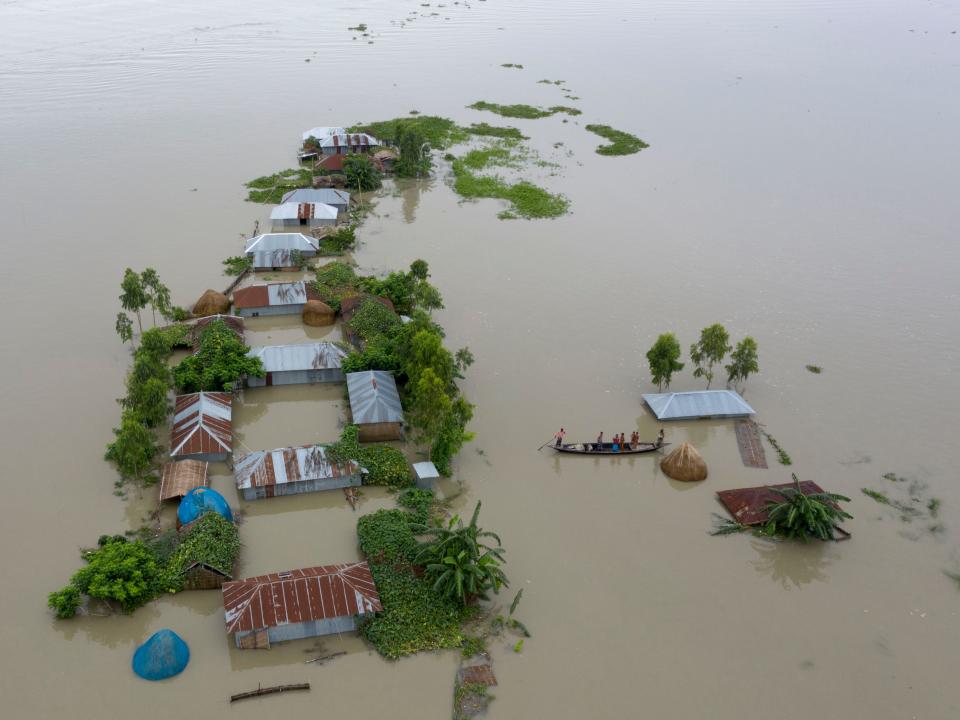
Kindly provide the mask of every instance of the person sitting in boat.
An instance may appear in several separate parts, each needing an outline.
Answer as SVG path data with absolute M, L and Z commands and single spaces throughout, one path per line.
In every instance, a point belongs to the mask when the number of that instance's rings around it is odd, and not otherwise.
M 620 436 L 615 434 L 612 441 L 612 446 L 611 450 L 614 452 L 619 452 L 620 448 Z
M 561 447 L 564 438 L 566 434 L 564 429 L 562 426 L 559 431 L 555 435 L 555 447 Z
M 657 437 L 656 445 L 658 448 L 664 446 L 664 441 L 665 433 L 663 428 L 661 428 Z
M 596 444 L 594 449 L 598 452 L 602 450 L 603 446 L 603 431 L 601 431 L 598 436 Z

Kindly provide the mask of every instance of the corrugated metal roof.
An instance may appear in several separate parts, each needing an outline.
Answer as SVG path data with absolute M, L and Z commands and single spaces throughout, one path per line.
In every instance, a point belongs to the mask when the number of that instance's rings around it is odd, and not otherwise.
M 330 342 L 254 347 L 247 355 L 260 358 L 267 372 L 274 372 L 327 369 L 336 369 L 341 367 L 341 363 L 347 354 L 343 349 Z
M 296 250 L 303 252 L 317 252 L 318 244 L 316 240 L 301 233 L 265 233 L 254 237 L 247 241 L 245 248 L 245 254 L 268 252 L 283 250 L 287 251 Z
M 660 420 L 673 420 L 718 417 L 742 417 L 756 413 L 752 407 L 744 401 L 740 395 L 730 390 L 709 390 L 705 391 L 681 392 L 655 394 L 644 394 L 643 399 Z
M 201 392 L 192 394 L 180 395 L 175 398 L 174 418 L 171 433 L 170 456 L 178 456 L 196 454 L 216 454 L 232 452 L 232 397 L 229 393 L 217 392 Z
M 282 200 L 283 203 L 319 203 L 334 206 L 340 206 L 349 205 L 350 199 L 350 194 L 345 191 L 327 188 L 314 189 L 308 188 L 302 188 L 300 189 L 292 190 L 283 195 Z
M 280 283 L 258 284 L 235 290 L 233 294 L 233 307 L 242 309 L 261 307 L 303 304 L 309 299 L 315 299 L 317 295 L 310 284 L 303 281 L 296 281 L 287 283 Z
M 275 207 L 271 212 L 271 220 L 307 219 L 311 218 L 318 219 L 329 219 L 336 220 L 339 213 L 338 209 L 334 206 L 318 202 L 286 202 Z
M 374 137 L 366 133 L 352 133 L 340 132 L 330 134 L 322 138 L 317 138 L 319 146 L 323 148 L 330 147 L 347 147 L 370 146 L 379 146 L 380 142 Z
M 342 127 L 323 126 L 320 126 L 309 129 L 303 133 L 303 140 L 306 140 L 312 137 L 319 140 L 334 135 L 339 135 L 346 134 L 346 129 Z
M 427 461 L 415 463 L 412 466 L 417 477 L 421 479 L 435 479 L 441 477 L 433 462 Z
M 186 459 L 164 464 L 162 474 L 160 488 L 160 501 L 182 497 L 195 487 L 208 487 L 209 483 L 207 475 L 209 462 Z
M 266 575 L 224 583 L 222 589 L 227 633 L 248 632 L 282 625 L 344 617 L 360 616 L 383 610 L 367 561 L 353 563 L 307 568 Z
M 780 502 L 783 498 L 776 494 L 772 489 L 779 489 L 794 488 L 794 482 L 767 486 L 762 486 L 718 491 L 717 496 L 720 501 L 737 522 L 743 525 L 755 525 L 764 523 L 769 519 L 768 507 L 770 503 Z M 800 481 L 800 490 L 804 495 L 808 495 L 825 492 L 820 486 L 812 481 Z
M 346 378 L 353 421 L 357 424 L 392 422 L 403 422 L 404 416 L 399 395 L 393 375 L 385 371 L 365 371 L 346 374 Z
M 237 488 L 241 490 L 250 488 L 280 485 L 296 482 L 340 477 L 354 475 L 361 470 L 355 462 L 335 463 L 327 460 L 324 447 L 320 445 L 305 445 L 307 446 L 289 447 L 266 451 L 254 451 L 237 460 L 234 465 L 234 472 Z

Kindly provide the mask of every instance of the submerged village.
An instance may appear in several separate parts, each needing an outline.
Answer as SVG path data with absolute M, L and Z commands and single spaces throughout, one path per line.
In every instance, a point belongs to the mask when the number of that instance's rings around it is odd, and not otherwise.
M 451 475 L 461 446 L 470 441 L 473 406 L 458 385 L 474 360 L 469 348 L 451 348 L 432 314 L 444 304 L 423 259 L 382 276 L 362 275 L 349 258 L 368 207 L 362 195 L 379 187 L 384 176 L 423 177 L 435 171 L 432 153 L 471 135 L 497 139 L 459 159 L 448 155 L 455 182 L 484 185 L 474 170 L 515 150 L 514 129 L 480 124 L 466 130 L 440 118 L 413 117 L 355 128 L 318 127 L 305 131 L 297 155 L 299 167 L 248 182 L 249 200 L 270 205 L 269 227 L 249 234 L 242 254 L 223 260 L 226 288 L 206 290 L 190 308 L 177 307 L 155 269 L 125 271 L 115 330 L 133 356 L 117 427 L 105 457 L 118 469 L 117 495 L 136 492 L 155 497 L 157 509 L 143 526 L 124 535 L 103 536 L 82 554 L 84 564 L 63 588 L 49 594 L 48 605 L 62 621 L 95 608 L 128 613 L 162 595 L 184 591 L 219 592 L 223 609 L 216 618 L 238 650 L 267 651 L 277 643 L 356 632 L 389 661 L 424 651 L 454 649 L 462 657 L 452 689 L 455 719 L 484 713 L 497 681 L 487 643 L 497 637 L 519 654 L 531 632 L 520 618 L 522 590 L 510 588 L 500 536 L 482 526 L 481 501 L 465 517 L 453 513 L 437 482 Z M 674 333 L 662 333 L 646 355 L 656 393 L 643 394 L 644 410 L 661 424 L 658 438 L 641 438 L 638 431 L 574 438 L 561 426 L 536 452 L 609 458 L 649 454 L 666 476 L 681 482 L 701 482 L 709 476 L 707 462 L 692 444 L 673 437 L 668 424 L 674 420 L 731 419 L 744 468 L 767 468 L 764 441 L 784 467 L 792 461 L 738 390 L 759 370 L 759 347 L 749 335 L 735 344 L 722 324 L 708 325 L 689 351 L 690 368 L 706 389 L 671 393 L 670 381 L 686 367 Z M 368 485 L 395 491 L 395 507 L 357 516 L 356 541 L 362 558 L 239 578 L 245 505 L 309 493 L 334 493 L 356 510 Z M 845 498 L 795 474 L 792 482 L 721 490 L 713 535 L 751 533 L 781 540 L 847 540 Z M 341 387 L 348 412 L 339 435 L 306 445 L 249 448 L 237 437 L 233 410 L 238 399 L 270 387 L 316 385 Z M 190 664 L 189 640 L 168 627 L 145 639 L 132 658 L 133 672 L 149 681 L 173 678 Z M 340 339 L 249 346 L 245 331 L 260 318 L 299 320 L 305 328 L 336 328 Z M 533 207 L 565 208 L 567 201 L 530 186 L 514 196 L 486 194 L 515 204 L 506 216 L 538 217 Z M 630 154 L 647 146 L 638 139 L 604 126 L 612 145 L 596 149 L 602 155 Z M 233 476 L 236 493 L 230 498 L 210 487 L 211 466 L 224 466 Z M 310 688 L 308 681 L 240 692 L 230 701 Z M 630 146 L 623 153 L 605 150 L 623 141 Z M 342 652 L 311 659 L 323 664 Z

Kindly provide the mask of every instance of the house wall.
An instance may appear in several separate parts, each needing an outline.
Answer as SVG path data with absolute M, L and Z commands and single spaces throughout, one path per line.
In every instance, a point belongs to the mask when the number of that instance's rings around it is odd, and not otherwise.
M 302 314 L 305 303 L 300 303 L 296 304 L 235 309 L 234 313 L 242 317 L 260 317 Z M 296 270 L 296 268 L 291 268 L 287 270 Z
M 274 228 L 287 228 L 308 227 L 331 226 L 336 224 L 336 219 L 318 218 L 310 218 L 306 224 L 301 225 L 300 220 L 295 218 L 287 218 L 289 219 L 272 220 L 271 223 Z M 316 253 L 309 254 L 303 253 L 306 258 Z
M 248 501 L 273 497 L 284 496 L 324 491 L 348 487 L 357 487 L 361 485 L 362 479 L 361 473 L 331 478 L 326 478 L 266 486 L 246 488 L 241 491 L 244 499 Z
M 184 588 L 188 590 L 196 590 L 217 589 L 221 588 L 224 582 L 231 579 L 230 577 L 214 572 L 202 567 L 197 567 L 191 569 L 184 574 Z
M 320 370 L 308 370 L 273 372 L 262 378 L 249 377 L 247 381 L 248 387 L 262 387 L 270 385 L 311 384 L 337 382 L 345 382 L 344 373 L 339 369 L 324 369 Z
M 171 457 L 172 460 L 192 459 L 195 460 L 211 462 L 226 462 L 232 453 L 226 452 L 222 453 L 208 453 L 186 454 L 179 454 Z
M 415 474 L 415 484 L 418 489 L 429 490 L 433 490 L 436 478 L 421 478 Z
M 271 643 L 287 641 L 353 631 L 356 629 L 356 618 L 348 616 L 308 622 L 287 624 L 266 629 L 269 638 Z M 234 634 L 237 647 L 241 647 L 241 639 L 246 636 L 254 634 L 255 631 Z
M 367 423 L 358 425 L 358 438 L 360 442 L 378 442 L 400 440 L 402 433 L 402 427 L 400 422 L 384 422 L 382 423 Z

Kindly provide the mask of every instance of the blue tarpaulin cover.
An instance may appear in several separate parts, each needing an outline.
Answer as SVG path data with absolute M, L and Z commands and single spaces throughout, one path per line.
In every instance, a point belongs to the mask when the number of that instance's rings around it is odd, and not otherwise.
M 161 680 L 179 674 L 187 666 L 190 656 L 190 652 L 186 643 L 174 632 L 168 629 L 164 629 L 157 632 L 135 651 L 132 662 L 132 666 L 135 673 L 142 678 L 153 681 Z
M 207 512 L 213 511 L 218 513 L 228 520 L 233 521 L 231 510 L 225 498 L 217 491 L 204 487 L 197 487 L 183 497 L 178 509 L 178 519 L 181 524 L 185 525 L 197 519 Z

